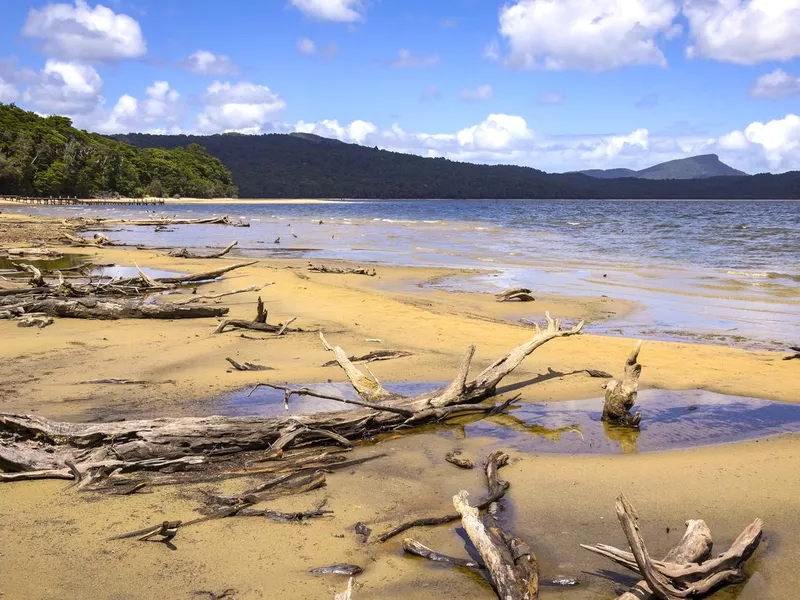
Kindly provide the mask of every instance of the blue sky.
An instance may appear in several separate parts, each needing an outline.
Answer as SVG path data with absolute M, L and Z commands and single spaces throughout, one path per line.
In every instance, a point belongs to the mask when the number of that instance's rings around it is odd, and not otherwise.
M 80 127 L 108 133 L 134 131 L 209 133 L 236 130 L 250 133 L 304 131 L 393 150 L 479 162 L 525 164 L 550 171 L 621 166 L 639 168 L 670 159 L 715 151 L 728 163 L 750 172 L 800 170 L 800 0 L 366 0 L 234 0 L 227 3 L 205 0 L 119 0 L 64 2 L 5 1 L 0 29 L 0 99 L 45 114 L 68 114 Z

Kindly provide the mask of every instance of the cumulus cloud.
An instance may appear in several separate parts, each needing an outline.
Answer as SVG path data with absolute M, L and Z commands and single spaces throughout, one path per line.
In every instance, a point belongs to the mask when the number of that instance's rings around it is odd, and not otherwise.
M 777 99 L 800 95 L 800 78 L 789 74 L 778 67 L 773 71 L 758 78 L 750 91 L 750 95 L 755 98 L 768 99 Z
M 393 68 L 413 68 L 433 66 L 439 64 L 440 60 L 437 54 L 426 56 L 422 55 L 418 56 L 414 55 L 406 49 L 399 50 L 397 58 L 389 61 L 388 65 Z
M 152 85 L 146 88 L 144 100 L 140 100 L 129 94 L 123 94 L 109 111 L 100 107 L 89 114 L 78 116 L 75 124 L 103 133 L 121 133 L 136 132 L 159 133 L 180 133 L 179 122 L 184 115 L 185 107 L 180 98 L 180 94 L 165 81 L 155 81 Z
M 146 53 L 146 43 L 138 22 L 128 15 L 119 14 L 100 4 L 92 8 L 83 0 L 76 0 L 74 5 L 64 3 L 48 4 L 39 9 L 33 8 L 29 11 L 27 20 L 22 30 L 23 36 L 42 40 L 44 52 L 47 56 L 69 61 L 107 61 L 139 57 Z
M 688 22 L 692 43 L 687 49 L 687 56 L 705 58 L 745 65 L 751 65 L 773 60 L 786 61 L 800 56 L 800 0 L 684 0 L 683 13 Z
M 562 104 L 565 100 L 565 96 L 563 93 L 555 92 L 546 92 L 539 95 L 537 99 L 538 104 L 546 106 L 553 105 L 558 105 Z
M 72 115 L 91 112 L 103 101 L 101 93 L 103 85 L 101 78 L 94 68 L 85 64 L 48 60 L 36 81 L 27 88 L 23 95 L 23 100 L 38 111 L 48 113 Z
M 183 63 L 188 70 L 197 74 L 208 76 L 234 76 L 238 74 L 240 70 L 237 64 L 227 55 L 218 55 L 206 50 L 198 50 L 189 56 Z
M 533 133 L 528 127 L 525 119 L 519 116 L 500 114 L 490 114 L 484 121 L 477 125 L 457 131 L 456 138 L 459 144 L 467 149 L 480 150 L 491 150 L 508 149 L 522 141 L 533 139 Z
M 235 83 L 214 81 L 206 90 L 202 97 L 206 104 L 205 109 L 196 118 L 197 127 L 202 132 L 238 131 L 245 133 L 257 133 L 279 112 L 285 108 L 286 104 L 282 97 L 271 91 L 268 87 L 248 82 Z
M 749 145 L 760 147 L 770 168 L 776 170 L 800 169 L 800 116 L 793 114 L 788 114 L 782 119 L 773 120 L 766 123 L 760 122 L 754 122 L 745 128 L 743 134 Z
M 297 8 L 304 14 L 309 17 L 316 19 L 338 22 L 355 22 L 363 19 L 363 5 L 362 0 L 291 0 L 291 4 Z
M 492 98 L 494 94 L 494 91 L 492 86 L 488 84 L 484 84 L 473 88 L 468 88 L 461 91 L 460 96 L 461 100 L 467 102 L 486 100 Z
M 301 121 L 294 126 L 294 130 L 298 132 L 314 134 L 349 142 L 362 143 L 366 140 L 368 136 L 377 132 L 377 128 L 374 124 L 361 120 L 356 120 L 348 124 L 341 125 L 337 120 L 324 120 L 319 122 L 308 123 Z
M 0 77 L 0 103 L 11 103 L 15 101 L 19 96 L 19 92 L 16 86 Z
M 501 8 L 498 28 L 509 49 L 505 61 L 507 65 L 518 68 L 541 68 L 549 70 L 582 69 L 600 71 L 635 65 L 666 65 L 666 59 L 658 45 L 658 37 L 669 32 L 678 13 L 678 7 L 675 0 L 515 0 Z

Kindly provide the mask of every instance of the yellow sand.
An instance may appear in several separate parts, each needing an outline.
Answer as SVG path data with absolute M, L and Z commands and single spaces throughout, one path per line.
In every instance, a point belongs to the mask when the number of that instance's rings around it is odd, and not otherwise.
M 244 339 L 236 332 L 212 335 L 215 323 L 208 320 L 103 322 L 62 319 L 44 330 L 23 329 L 0 320 L 0 405 L 5 412 L 30 412 L 67 420 L 184 415 L 202 413 L 204 399 L 260 381 L 286 382 L 343 381 L 338 369 L 319 366 L 330 359 L 313 331 L 322 328 L 330 341 L 357 355 L 379 348 L 407 349 L 412 357 L 369 365 L 378 378 L 389 381 L 442 381 L 451 378 L 466 346 L 477 343 L 476 370 L 531 336 L 531 330 L 514 323 L 521 317 L 537 318 L 547 309 L 555 316 L 599 318 L 625 314 L 632 306 L 604 298 L 544 297 L 529 305 L 497 304 L 490 295 L 411 290 L 408 286 L 448 272 L 444 269 L 378 268 L 378 278 L 309 273 L 299 261 L 264 260 L 198 289 L 198 295 L 275 282 L 261 291 L 222 299 L 232 317 L 253 318 L 257 295 L 264 297 L 273 324 L 297 315 L 296 325 L 312 331 L 262 340 Z M 157 488 L 154 493 L 115 498 L 60 491 L 64 482 L 21 483 L 0 487 L 0 527 L 7 542 L 0 551 L 1 590 L 10 598 L 192 598 L 192 591 L 237 589 L 236 598 L 329 598 L 346 586 L 346 577 L 308 575 L 309 567 L 348 561 L 365 567 L 355 598 L 492 598 L 492 593 L 480 577 L 401 557 L 400 540 L 363 547 L 351 532 L 360 519 L 377 531 L 404 519 L 450 512 L 450 497 L 462 487 L 482 496 L 480 472 L 462 472 L 442 460 L 454 446 L 480 461 L 496 442 L 425 433 L 401 437 L 356 450 L 356 456 L 388 451 L 389 457 L 329 476 L 327 489 L 272 503 L 277 509 L 307 509 L 326 496 L 335 515 L 329 520 L 294 526 L 244 518 L 203 523 L 178 534 L 174 553 L 162 545 L 129 541 L 103 542 L 104 537 L 165 519 L 191 519 L 199 503 L 192 489 Z M 533 456 L 517 454 L 502 475 L 512 483 L 506 519 L 536 550 L 544 575 L 579 576 L 586 584 L 580 589 L 544 591 L 542 598 L 613 598 L 614 585 L 587 574 L 614 567 L 576 548 L 579 541 L 624 544 L 612 504 L 618 491 L 627 492 L 643 516 L 645 537 L 660 554 L 678 540 L 684 518 L 706 518 L 721 549 L 756 515 L 765 519 L 767 542 L 752 565 L 751 598 L 790 598 L 800 584 L 794 566 L 800 547 L 799 437 L 674 452 L 619 456 Z M 644 387 L 707 390 L 793 402 L 799 401 L 797 361 L 781 361 L 781 355 L 711 346 L 646 341 L 641 356 Z M 569 372 L 587 368 L 618 372 L 634 341 L 593 335 L 589 323 L 586 335 L 550 342 L 527 359 L 507 383 L 536 383 L 519 389 L 525 402 L 598 397 L 600 380 Z M 92 260 L 186 272 L 209 270 L 244 259 L 181 260 L 147 250 L 89 249 Z M 411 532 L 438 550 L 464 556 L 463 542 L 450 526 Z M 276 371 L 229 374 L 225 357 L 272 366 Z M 99 377 L 149 380 L 150 386 L 75 385 Z M 238 481 L 224 488 L 239 491 L 251 483 Z M 741 586 L 720 598 L 737 598 Z M 380 337 L 382 345 L 364 341 Z

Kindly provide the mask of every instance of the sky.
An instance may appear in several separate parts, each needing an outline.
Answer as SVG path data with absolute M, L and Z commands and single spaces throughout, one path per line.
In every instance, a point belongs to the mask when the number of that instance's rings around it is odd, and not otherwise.
M 68 115 L 78 127 L 103 133 L 140 132 L 206 134 L 234 131 L 259 134 L 300 131 L 401 152 L 473 162 L 525 165 L 552 172 L 594 168 L 643 168 L 663 161 L 716 152 L 725 163 L 750 173 L 800 171 L 800 0 L 227 0 L 119 0 L 60 2 L 3 0 L 0 15 L 0 100 L 40 113 Z

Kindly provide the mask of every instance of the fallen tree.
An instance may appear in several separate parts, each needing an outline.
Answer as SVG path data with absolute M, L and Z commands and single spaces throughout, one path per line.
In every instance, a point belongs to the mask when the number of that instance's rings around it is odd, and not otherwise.
M 42 298 L 25 300 L 3 308 L 9 311 L 21 311 L 25 314 L 36 313 L 52 317 L 111 320 L 127 318 L 132 319 L 174 319 L 219 317 L 227 314 L 229 309 L 225 307 L 199 306 L 180 306 L 169 304 L 146 304 L 136 300 L 115 300 L 93 297 L 83 297 L 79 298 Z
M 367 437 L 382 432 L 408 428 L 467 414 L 490 414 L 509 404 L 480 404 L 495 396 L 497 385 L 530 354 L 542 345 L 555 339 L 580 334 L 583 324 L 565 330 L 547 314 L 547 327 L 538 330 L 533 337 L 491 364 L 472 379 L 467 380 L 475 346 L 469 348 L 452 383 L 438 390 L 413 397 L 391 393 L 382 386 L 374 376 L 363 373 L 350 361 L 342 347 L 333 347 L 321 336 L 325 348 L 333 353 L 360 398 L 372 407 L 337 412 L 277 417 L 204 417 L 143 420 L 103 423 L 59 423 L 38 416 L 0 413 L 0 466 L 6 474 L 25 472 L 43 477 L 63 476 L 67 465 L 71 463 L 80 474 L 90 473 L 93 481 L 102 480 L 118 469 L 125 471 L 200 469 L 214 456 L 236 454 L 248 451 L 276 452 L 298 443 L 327 444 Z
M 582 545 L 583 548 L 607 558 L 641 575 L 644 581 L 637 584 L 631 591 L 619 596 L 617 600 L 632 600 L 649 596 L 640 596 L 635 590 L 650 594 L 661 600 L 676 600 L 705 596 L 721 586 L 744 581 L 744 565 L 755 551 L 762 538 L 763 522 L 756 518 L 736 539 L 728 550 L 714 558 L 709 558 L 712 546 L 711 533 L 706 524 L 700 520 L 687 521 L 687 530 L 681 542 L 661 562 L 651 559 L 640 532 L 637 513 L 623 493 L 618 498 L 615 505 L 618 518 L 632 552 L 623 551 L 613 547 L 600 544 L 594 546 Z
M 354 274 L 370 276 L 376 276 L 377 274 L 376 270 L 359 267 L 355 268 L 337 267 L 331 267 L 323 265 L 315 265 L 310 262 L 306 270 L 315 272 L 333 274 Z

